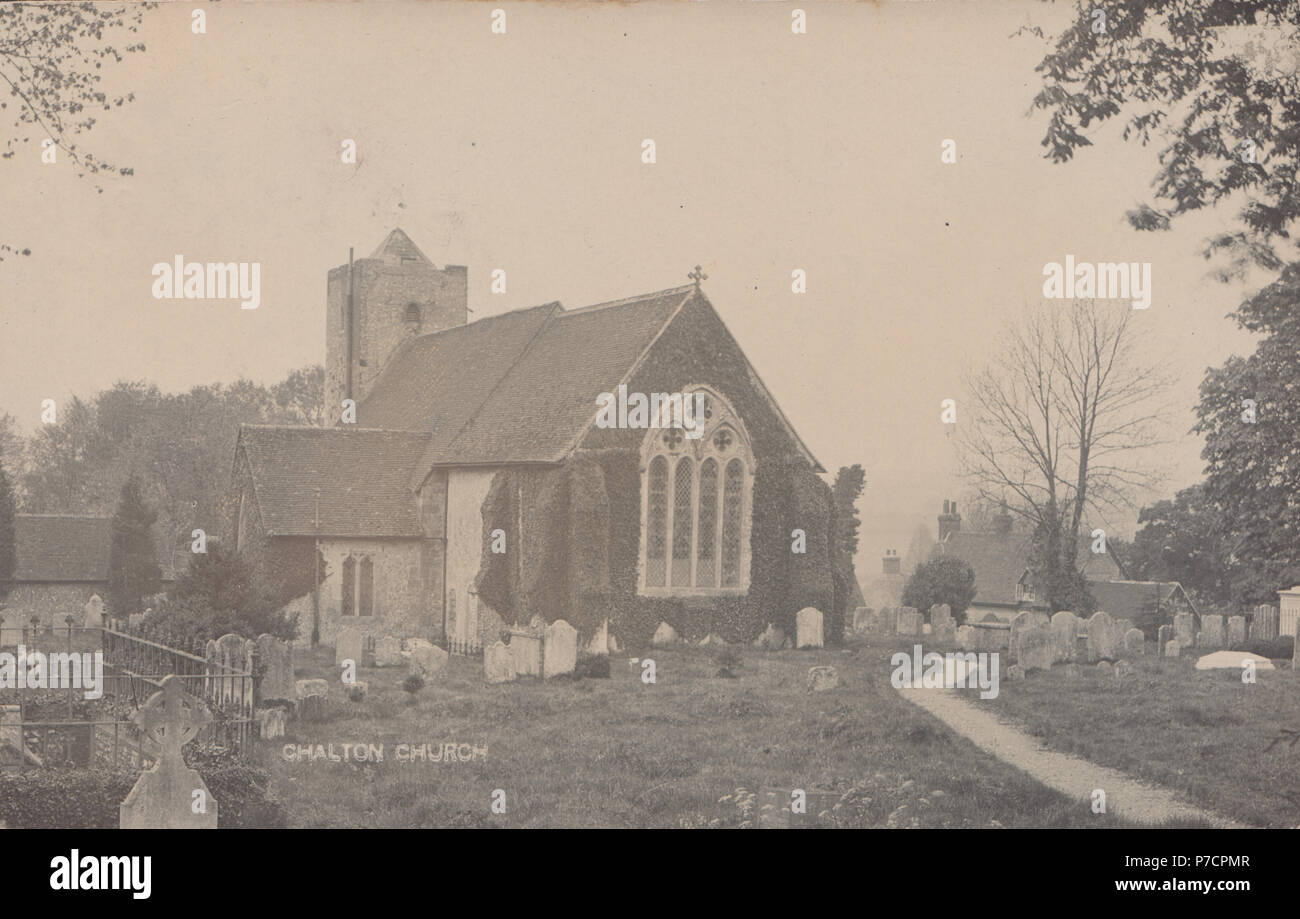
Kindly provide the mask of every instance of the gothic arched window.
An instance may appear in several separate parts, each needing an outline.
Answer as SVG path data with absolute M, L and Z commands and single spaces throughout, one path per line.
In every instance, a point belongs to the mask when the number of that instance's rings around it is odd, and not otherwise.
M 358 611 L 360 616 L 372 616 L 374 612 L 374 588 L 373 563 L 368 556 L 362 559 L 360 567 Z
M 713 391 L 697 386 L 683 389 L 683 398 L 694 400 L 696 392 L 704 395 L 704 408 L 693 432 L 677 428 L 650 428 L 642 447 L 642 521 L 640 593 L 653 596 L 736 595 L 748 591 L 750 572 L 750 506 L 754 461 L 743 423 L 726 401 Z
M 341 589 L 341 616 L 355 616 L 355 574 L 356 562 L 352 556 L 348 556 L 343 563 Z

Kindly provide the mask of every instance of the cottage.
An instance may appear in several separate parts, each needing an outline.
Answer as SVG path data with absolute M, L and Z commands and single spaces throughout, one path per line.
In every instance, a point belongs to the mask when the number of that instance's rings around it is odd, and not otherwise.
M 768 391 L 693 275 L 696 283 L 573 310 L 555 302 L 468 322 L 467 269 L 435 266 L 399 228 L 372 255 L 329 272 L 327 308 L 326 414 L 342 420 L 346 405 L 355 404 L 355 421 L 325 428 L 243 426 L 234 455 L 234 533 L 239 550 L 256 553 L 292 544 L 318 547 L 323 577 L 319 589 L 292 604 L 328 644 L 344 624 L 362 631 L 482 645 L 496 640 L 504 625 L 564 619 L 578 628 L 585 644 L 610 631 L 622 641 L 648 641 L 661 621 L 688 638 L 753 639 L 771 621 L 792 633 L 795 611 L 811 605 L 826 612 L 831 633 L 857 588 L 851 573 L 832 577 L 831 492 L 817 474 L 824 472 Z M 600 426 L 601 395 L 619 392 L 679 395 L 701 408 L 689 433 L 674 425 Z M 806 533 L 806 553 L 792 552 L 792 530 Z

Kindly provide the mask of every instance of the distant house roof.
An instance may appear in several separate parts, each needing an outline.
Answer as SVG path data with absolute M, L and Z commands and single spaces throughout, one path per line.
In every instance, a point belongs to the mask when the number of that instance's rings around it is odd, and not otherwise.
M 1089 592 L 1096 602 L 1098 610 L 1103 610 L 1115 618 L 1134 619 L 1139 614 L 1158 605 L 1162 608 L 1167 607 L 1176 599 L 1185 604 L 1195 614 L 1195 608 L 1179 582 L 1108 580 L 1096 580 L 1088 579 L 1087 584 Z
M 1013 535 L 1003 536 L 993 533 L 957 531 L 949 534 L 937 546 L 937 553 L 956 557 L 966 562 L 974 571 L 976 592 L 974 603 L 981 605 L 1031 605 L 1018 600 L 1017 586 L 1027 574 L 1032 545 L 1027 537 Z M 1098 554 L 1091 551 L 1091 539 L 1080 536 L 1077 557 L 1084 577 L 1108 581 L 1122 576 L 1122 571 L 1110 551 Z
M 103 582 L 108 580 L 111 522 L 110 517 L 73 515 L 34 515 L 18 514 L 14 516 L 16 549 L 16 563 L 13 580 L 23 582 Z
M 241 425 L 237 449 L 243 448 L 252 477 L 254 494 L 266 534 L 276 536 L 305 535 L 371 537 L 417 537 L 422 535 L 412 490 L 407 482 L 428 445 L 429 435 L 424 433 L 339 427 L 329 428 Z M 320 489 L 319 524 L 317 520 L 316 488 Z

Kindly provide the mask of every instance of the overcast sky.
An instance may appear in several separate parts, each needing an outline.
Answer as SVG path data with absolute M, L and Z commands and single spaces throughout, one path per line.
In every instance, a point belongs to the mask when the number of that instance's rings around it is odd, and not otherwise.
M 38 139 L 0 166 L 0 236 L 33 252 L 0 264 L 0 406 L 29 430 L 38 423 L 41 399 L 92 394 L 120 379 L 146 379 L 169 391 L 243 376 L 271 383 L 296 366 L 323 362 L 326 273 L 354 248 L 364 257 L 398 225 L 437 263 L 468 264 L 473 318 L 558 299 L 570 308 L 681 284 L 697 261 L 706 269 L 705 290 L 808 445 L 829 470 L 858 461 L 866 468 L 860 574 L 872 575 L 886 546 L 905 550 L 912 528 L 962 492 L 938 407 L 961 396 L 963 369 L 998 356 L 1003 324 L 1041 297 L 1043 264 L 1072 254 L 1082 261 L 1151 261 L 1154 301 L 1136 320 L 1153 360 L 1165 360 L 1176 378 L 1174 428 L 1187 431 L 1203 370 L 1253 346 L 1226 316 L 1252 288 L 1209 281 L 1201 243 L 1232 215 L 1210 212 L 1159 236 L 1131 231 L 1122 214 L 1146 198 L 1156 151 L 1122 143 L 1113 126 L 1094 132 L 1095 145 L 1063 167 L 1042 159 L 1043 115 L 1029 113 L 1044 42 L 1010 34 L 1027 23 L 1058 31 L 1072 4 L 953 2 L 806 4 L 807 35 L 791 33 L 789 3 L 625 4 L 285 3 L 167 4 L 146 14 L 146 51 L 107 71 L 106 91 L 135 91 L 136 102 L 105 114 L 83 143 L 105 159 L 134 167 L 134 178 L 108 178 L 101 196 L 65 162 L 42 166 Z M 154 300 L 150 266 L 179 254 L 196 261 L 259 261 L 261 308 L 242 311 L 236 301 Z M 1167 450 L 1168 494 L 1200 478 L 1199 441 L 1188 435 Z M 508 294 L 489 293 L 491 269 L 507 270 Z M 808 271 L 808 293 L 790 293 L 792 269 Z M 207 34 L 191 34 L 192 9 L 207 10 Z M 495 7 L 507 11 L 507 34 L 489 31 Z M 356 139 L 358 163 L 341 163 L 341 142 Z M 958 163 L 939 162 L 944 139 L 957 142 Z M 656 141 L 657 164 L 640 162 L 644 138 Z

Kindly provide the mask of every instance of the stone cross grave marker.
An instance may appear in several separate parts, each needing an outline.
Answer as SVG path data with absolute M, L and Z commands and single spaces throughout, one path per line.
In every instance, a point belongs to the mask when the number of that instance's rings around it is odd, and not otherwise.
M 161 752 L 154 766 L 143 773 L 120 806 L 119 815 L 120 827 L 127 829 L 148 829 L 218 828 L 218 807 L 198 772 L 185 766 L 182 749 L 212 717 L 203 703 L 185 692 L 180 677 L 170 674 L 163 681 L 161 690 L 154 693 L 132 719 L 140 730 L 160 746 Z

